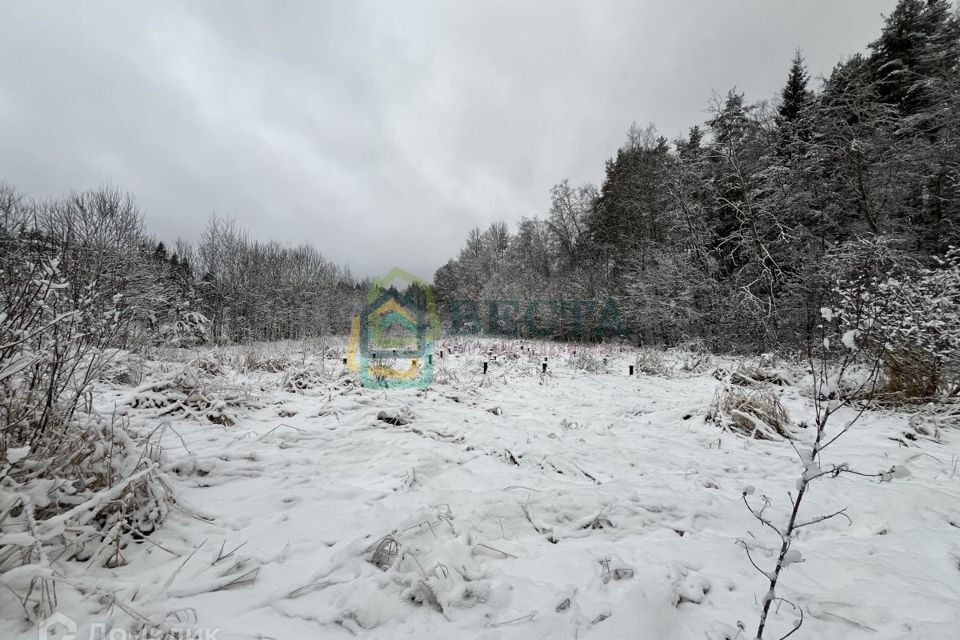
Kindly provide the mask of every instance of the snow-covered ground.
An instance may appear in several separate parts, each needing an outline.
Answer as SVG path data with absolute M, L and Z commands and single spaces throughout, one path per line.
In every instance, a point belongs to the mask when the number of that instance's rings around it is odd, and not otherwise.
M 748 440 L 704 420 L 719 383 L 711 374 L 719 360 L 688 373 L 679 366 L 683 354 L 665 353 L 670 376 L 626 375 L 636 353 L 613 347 L 574 348 L 515 342 L 465 343 L 436 362 L 435 382 L 427 389 L 364 389 L 340 362 L 340 347 L 301 354 L 295 345 L 203 353 L 211 373 L 202 373 L 208 393 L 234 398 L 213 423 L 144 403 L 154 391 L 146 384 L 178 373 L 188 362 L 148 361 L 143 381 L 101 383 L 96 403 L 101 414 L 126 413 L 131 428 L 162 444 L 162 465 L 177 500 L 161 529 L 123 551 L 128 564 L 114 569 L 60 561 L 57 569 L 81 589 L 59 586 L 59 610 L 80 624 L 78 639 L 97 623 L 125 626 L 140 616 L 221 640 L 255 638 L 593 638 L 746 640 L 753 637 L 767 580 L 750 565 L 738 540 L 746 541 L 760 567 L 772 570 L 780 541 L 750 516 L 741 498 L 746 487 L 770 498 L 769 516 L 785 522 L 801 466 L 790 443 Z M 805 623 L 792 638 L 960 638 L 960 432 L 945 430 L 940 441 L 901 438 L 909 430 L 907 414 L 866 412 L 850 433 L 825 452 L 824 464 L 845 462 L 868 473 L 906 464 L 910 476 L 884 483 L 851 475 L 817 480 L 803 507 L 807 519 L 845 507 L 851 522 L 838 518 L 802 529 L 794 545 L 805 560 L 786 568 L 778 594 L 802 607 Z M 775 388 L 795 425 L 812 415 L 803 368 L 779 364 L 795 384 Z M 0 597 L 2 637 L 37 638 L 9 593 Z M 789 630 L 797 614 L 784 604 L 765 637 L 778 638 Z M 485 379 L 479 372 L 489 346 L 499 351 Z M 572 364 L 587 358 L 601 370 L 590 373 Z M 549 351 L 549 373 L 539 374 L 543 351 Z M 798 448 L 812 434 L 795 426 Z M 276 357 L 281 367 L 256 361 Z

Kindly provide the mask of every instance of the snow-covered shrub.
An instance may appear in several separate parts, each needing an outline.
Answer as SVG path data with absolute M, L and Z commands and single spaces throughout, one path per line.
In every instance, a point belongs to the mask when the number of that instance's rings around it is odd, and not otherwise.
M 4 254 L 0 268 L 0 401 L 0 423 L 4 424 L 3 438 L 9 446 L 36 441 L 71 420 L 78 401 L 91 382 L 97 378 L 113 353 L 107 349 L 124 325 L 119 299 L 104 300 L 92 283 L 79 300 L 72 300 L 64 291 L 69 285 L 60 274 L 59 260 Z
M 190 363 L 204 373 L 211 376 L 219 376 L 225 374 L 226 368 L 218 352 L 208 352 L 200 355 Z
M 303 391 L 310 388 L 316 387 L 324 382 L 325 378 L 317 368 L 309 367 L 298 367 L 284 374 L 281 387 L 286 390 L 294 392 Z
M 666 362 L 662 352 L 658 350 L 649 348 L 642 348 L 637 353 L 635 363 L 636 368 L 638 372 L 648 375 L 653 376 L 669 377 L 671 372 L 670 368 Z
M 713 358 L 709 355 L 705 353 L 692 353 L 683 357 L 680 366 L 681 370 L 686 373 L 697 374 L 705 372 L 713 366 Z
M 591 352 L 583 350 L 579 350 L 576 354 L 571 357 L 568 364 L 571 368 L 594 373 L 604 371 L 606 368 L 603 361 Z
M 154 417 L 178 414 L 184 415 L 199 421 L 207 421 L 224 426 L 231 426 L 235 424 L 240 413 L 244 409 L 260 406 L 246 388 L 227 385 L 205 373 L 199 368 L 189 366 L 177 372 L 154 379 L 135 390 L 129 405 L 135 408 L 152 408 L 157 409 Z
M 242 368 L 248 371 L 262 371 L 270 373 L 281 373 L 287 370 L 291 365 L 290 359 L 285 354 L 277 352 L 267 352 L 257 349 L 250 349 L 245 353 L 241 364 Z
M 904 259 L 884 270 L 866 268 L 857 274 L 839 281 L 836 292 L 840 302 L 836 320 L 841 334 L 837 348 L 848 350 L 863 348 L 878 356 L 884 365 L 886 379 L 883 391 L 887 397 L 904 400 L 930 399 L 943 392 L 953 395 L 960 391 L 960 249 L 953 248 L 932 267 L 923 267 Z
M 673 348 L 679 351 L 691 353 L 697 355 L 705 355 L 710 353 L 710 348 L 704 339 L 699 337 L 679 341 Z
M 726 429 L 757 439 L 773 440 L 790 439 L 789 416 L 777 397 L 770 389 L 758 386 L 742 386 L 730 383 L 723 383 L 718 389 L 707 415 L 707 419 Z
M 0 447 L 10 449 L 28 445 L 38 449 L 48 438 L 62 443 L 64 431 L 72 429 L 79 401 L 89 395 L 91 385 L 118 352 L 115 348 L 130 321 L 122 294 L 107 295 L 99 289 L 97 280 L 80 285 L 68 280 L 63 272 L 62 261 L 46 238 L 20 231 L 11 236 L 5 221 L 0 227 L 0 425 Z
M 79 425 L 75 423 L 62 431 L 60 439 L 44 439 L 34 447 L 8 448 L 0 453 L 4 460 L 0 465 L 0 523 L 3 527 L 4 543 L 0 550 L 0 575 L 17 596 L 29 618 L 38 620 L 52 614 L 55 604 L 55 583 L 59 575 L 53 564 L 59 558 L 114 567 L 126 564 L 124 553 L 131 541 L 142 539 L 154 531 L 165 518 L 172 498 L 169 488 L 157 466 L 159 449 L 151 449 L 145 457 L 139 445 L 126 437 L 125 430 L 105 421 Z
M 741 365 L 729 374 L 729 383 L 740 386 L 750 386 L 762 383 L 768 383 L 780 386 L 790 385 L 789 378 L 777 371 L 746 365 Z
M 123 332 L 127 320 L 122 295 L 104 296 L 93 282 L 78 288 L 64 278 L 58 258 L 49 258 L 43 239 L 4 236 L 0 227 L 0 409 L 0 520 L 4 540 L 0 552 L 0 576 L 21 602 L 28 617 L 39 620 L 53 612 L 57 574 L 51 558 L 69 558 L 115 566 L 124 563 L 123 550 L 131 538 L 149 534 L 165 516 L 169 495 L 151 455 L 144 456 L 122 427 L 93 415 L 80 416 L 82 399 L 89 401 L 91 383 L 102 375 L 115 350 L 110 348 Z
M 144 377 L 145 369 L 145 361 L 143 357 L 128 353 L 116 356 L 112 361 L 103 371 L 100 376 L 100 379 L 114 384 L 126 386 L 134 386 L 140 383 Z
M 520 359 L 528 366 L 522 368 L 522 370 L 539 374 L 541 370 L 542 364 L 544 361 L 544 356 L 539 354 L 532 350 L 526 350 Z
M 433 360 L 433 366 L 432 383 L 438 385 L 445 385 L 459 383 L 459 377 L 447 364 L 447 360 L 443 359 L 439 359 L 435 356 Z M 520 369 L 521 372 L 525 372 L 527 369 Z
M 200 312 L 188 310 L 182 310 L 177 314 L 177 318 L 172 322 L 161 325 L 158 330 L 160 340 L 164 345 L 188 347 L 204 344 L 208 341 L 207 330 L 209 322 L 205 316 Z
M 332 585 L 333 589 L 341 592 L 333 609 L 328 611 L 338 625 L 356 635 L 378 631 L 381 626 L 406 622 L 412 616 L 439 615 L 449 621 L 482 617 L 492 620 L 487 627 L 510 624 L 516 616 L 501 610 L 513 588 L 503 580 L 495 580 L 489 569 L 489 558 L 509 558 L 515 556 L 497 544 L 489 543 L 460 523 L 446 504 L 416 512 L 400 522 L 390 532 L 371 541 L 367 535 L 337 550 L 333 562 L 351 572 L 351 581 Z M 304 595 L 317 590 L 315 579 L 281 596 L 281 607 L 293 607 Z

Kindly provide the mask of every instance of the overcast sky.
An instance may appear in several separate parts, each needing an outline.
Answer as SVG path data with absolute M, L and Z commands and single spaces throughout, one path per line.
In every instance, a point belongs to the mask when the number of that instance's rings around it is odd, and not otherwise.
M 110 183 L 135 193 L 152 231 L 164 240 L 198 238 L 211 212 L 231 216 L 258 238 L 311 244 L 358 275 L 376 275 L 398 265 L 426 278 L 459 249 L 470 227 L 547 214 L 550 187 L 560 180 L 601 182 L 604 160 L 614 154 L 631 122 L 650 123 L 671 138 L 703 119 L 710 95 L 736 85 L 753 100 L 774 96 L 784 82 L 794 48 L 802 47 L 812 75 L 827 74 L 839 59 L 862 49 L 875 37 L 896 0 L 765 0 L 483 1 L 304 2 L 42 2 L 6 0 L 0 4 L 0 179 L 31 195 L 45 197 Z

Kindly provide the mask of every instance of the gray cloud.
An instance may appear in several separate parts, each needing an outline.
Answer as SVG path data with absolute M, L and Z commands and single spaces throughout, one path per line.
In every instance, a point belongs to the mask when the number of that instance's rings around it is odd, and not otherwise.
M 258 238 L 311 243 L 358 274 L 378 274 L 397 264 L 427 277 L 458 249 L 470 227 L 547 213 L 549 187 L 561 179 L 600 182 L 604 160 L 614 154 L 631 122 L 653 122 L 670 138 L 703 119 L 711 92 L 736 86 L 752 99 L 771 98 L 783 83 L 795 46 L 804 49 L 812 75 L 827 74 L 840 58 L 860 50 L 875 37 L 896 0 L 805 0 L 558 2 L 437 0 L 400 2 L 177 2 L 148 4 L 123 2 L 8 2 L 0 10 L 0 179 L 41 198 L 112 182 L 136 194 L 152 228 L 163 239 L 198 237 L 211 211 L 231 216 Z

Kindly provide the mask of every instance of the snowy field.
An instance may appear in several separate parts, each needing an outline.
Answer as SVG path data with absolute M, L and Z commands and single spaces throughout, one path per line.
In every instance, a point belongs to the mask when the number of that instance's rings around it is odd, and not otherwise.
M 341 363 L 343 343 L 277 345 L 162 354 L 136 365 L 121 359 L 97 389 L 95 408 L 148 438 L 176 501 L 162 526 L 145 541 L 123 549 L 124 565 L 110 569 L 91 562 L 57 561 L 59 611 L 80 623 L 79 639 L 97 624 L 127 626 L 147 620 L 220 640 L 336 638 L 600 638 L 720 640 L 753 638 L 767 580 L 746 560 L 743 540 L 762 569 L 772 569 L 780 541 L 752 517 L 742 501 L 745 489 L 772 500 L 766 513 L 776 522 L 786 521 L 801 466 L 790 442 L 750 440 L 705 420 L 719 384 L 716 367 L 733 370 L 739 363 L 672 351 L 643 358 L 647 373 L 626 374 L 638 353 L 612 346 L 590 348 L 496 341 L 439 344 L 434 383 L 428 389 L 364 389 Z M 804 558 L 785 569 L 778 594 L 802 607 L 804 622 L 793 638 L 960 639 L 960 434 L 909 425 L 909 414 L 867 411 L 845 437 L 825 452 L 823 464 L 845 462 L 865 472 L 908 469 L 891 483 L 851 475 L 817 480 L 803 506 L 805 520 L 846 507 L 847 516 L 802 529 L 793 546 Z M 790 384 L 770 387 L 787 409 L 798 448 L 814 431 L 797 426 L 812 419 L 809 380 L 801 364 L 771 363 Z M 37 638 L 9 594 L 0 597 L 2 638 Z M 770 622 L 769 638 L 785 635 L 799 615 L 784 604 Z M 480 373 L 489 348 L 495 349 L 486 378 Z M 177 389 L 190 391 L 186 401 L 170 403 Z M 549 373 L 539 372 L 546 351 Z

